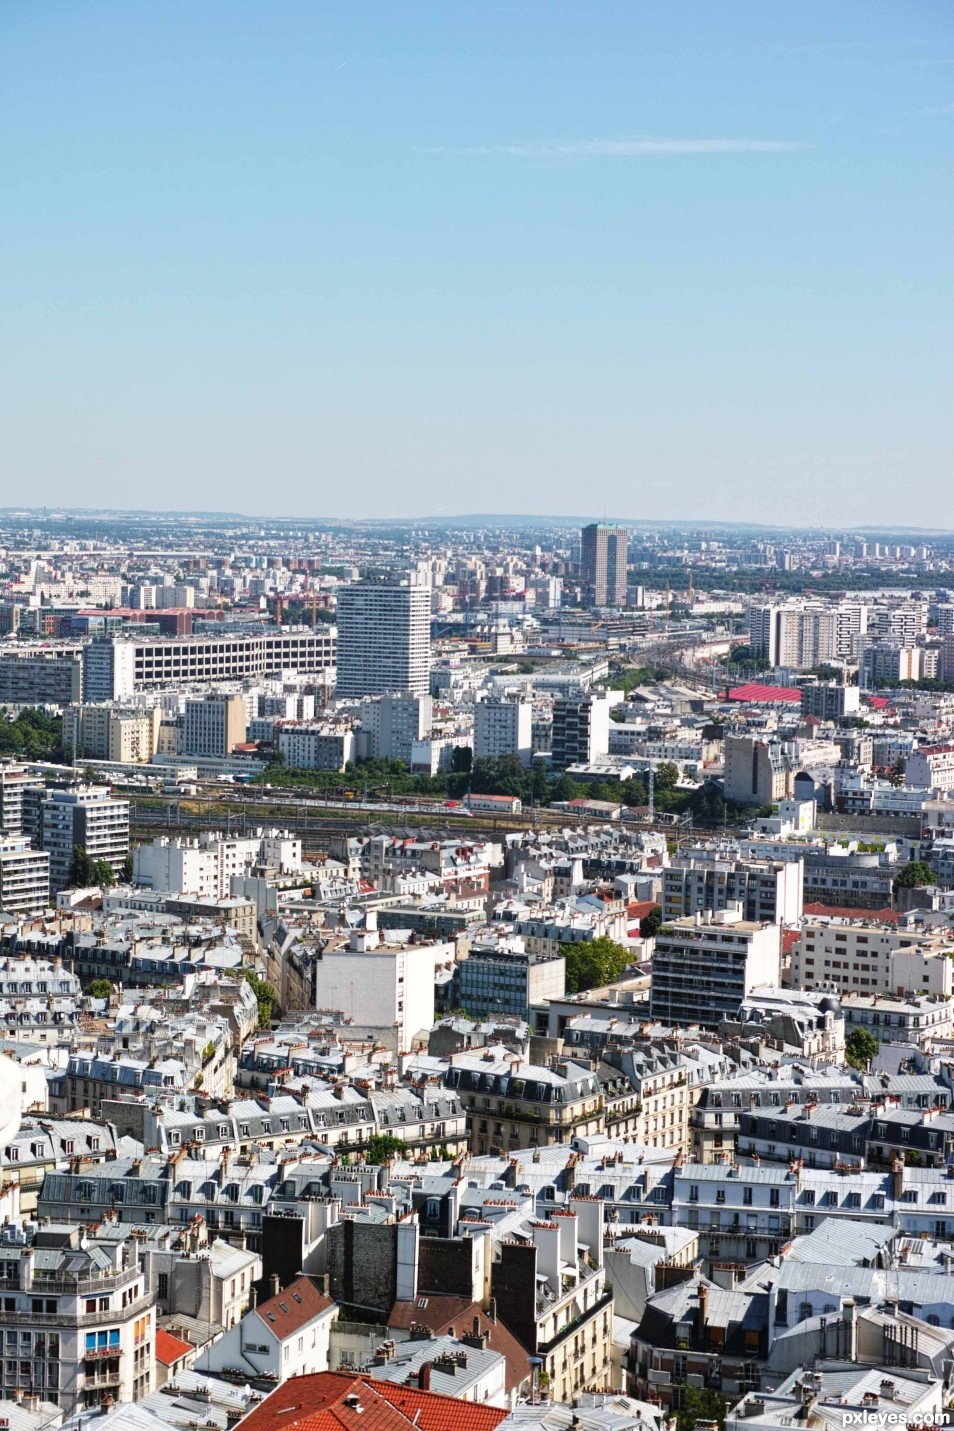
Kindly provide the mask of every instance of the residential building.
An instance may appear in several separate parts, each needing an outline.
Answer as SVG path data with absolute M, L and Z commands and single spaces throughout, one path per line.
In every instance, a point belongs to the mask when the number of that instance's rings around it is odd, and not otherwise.
M 129 802 L 112 798 L 107 786 L 81 786 L 44 790 L 36 794 L 35 844 L 49 854 L 51 893 L 69 887 L 74 848 L 79 848 L 95 861 L 107 861 L 118 878 L 129 850 Z
M 124 763 L 149 762 L 157 751 L 161 710 L 157 707 L 152 709 L 124 708 L 111 704 L 73 705 L 63 713 L 62 747 L 70 758 L 81 761 L 85 758 Z
M 954 788 L 954 743 L 919 746 L 909 755 L 905 768 L 905 785 L 921 788 L 926 787 L 947 791 Z
M 29 774 L 18 766 L 2 764 L 0 768 L 0 832 L 10 835 L 20 834 L 30 830 L 29 804 L 27 792 L 42 790 L 45 786 L 42 778 Z
M 430 651 L 430 587 L 411 579 L 406 582 L 364 582 L 343 586 L 339 591 L 337 612 L 338 626 L 337 679 L 336 692 L 339 697 L 357 697 L 403 691 L 422 697 L 429 695 Z
M 301 1276 L 282 1289 L 273 1277 L 272 1296 L 254 1308 L 197 1357 L 194 1368 L 199 1372 L 220 1373 L 239 1367 L 250 1377 L 281 1381 L 329 1370 L 329 1348 L 331 1327 L 337 1316 L 337 1306 L 329 1297 L 320 1292 L 310 1278 Z
M 805 683 L 801 688 L 801 710 L 803 715 L 812 716 L 825 721 L 839 721 L 848 716 L 858 715 L 860 707 L 860 692 L 858 687 L 832 682 Z
M 186 700 L 185 705 L 181 752 L 185 756 L 222 757 L 229 755 L 238 745 L 245 741 L 247 728 L 247 711 L 245 699 L 240 695 L 221 695 L 209 694 L 200 698 Z
M 80 700 L 83 694 L 83 672 L 81 652 L 74 647 L 47 649 L 4 650 L 0 658 L 0 706 L 39 706 L 47 704 L 65 706 Z
M 367 914 L 365 928 L 354 933 L 345 947 L 328 947 L 319 951 L 315 964 L 316 1008 L 338 1010 L 358 1028 L 384 1030 L 399 1050 L 409 1050 L 415 1035 L 431 1028 L 434 1022 L 434 984 L 436 967 L 454 958 L 454 945 L 446 943 L 389 943 L 381 934 L 372 913 Z
M 540 1358 L 540 1370 L 547 1375 L 554 1402 L 570 1402 L 581 1390 L 604 1388 L 609 1378 L 613 1319 L 613 1292 L 606 1284 L 604 1262 L 604 1203 L 598 1198 L 571 1194 L 565 1208 L 555 1209 L 549 1220 L 531 1223 L 529 1241 L 504 1241 L 500 1247 L 500 1257 L 492 1265 L 491 1288 L 501 1319 L 531 1355 Z
M 683 918 L 708 910 L 717 911 L 738 903 L 745 920 L 795 925 L 802 917 L 804 864 L 801 860 L 783 861 L 738 860 L 720 857 L 718 852 L 695 848 L 676 856 L 673 865 L 662 872 L 662 913 L 665 921 Z
M 466 1111 L 472 1152 L 480 1155 L 489 1152 L 509 1153 L 521 1148 L 544 1146 L 600 1133 L 603 1127 L 604 1101 L 600 1081 L 587 1065 L 568 1059 L 547 1068 L 515 1058 L 501 1059 L 490 1054 L 454 1053 L 444 1082 L 456 1090 Z
M 954 941 L 943 932 L 925 931 L 867 921 L 835 917 L 827 919 L 805 917 L 799 938 L 791 948 L 790 983 L 795 988 L 822 988 L 844 993 L 903 996 L 927 994 L 949 998 L 954 992 Z
M 780 742 L 759 736 L 727 734 L 724 743 L 725 776 L 724 785 L 726 799 L 742 804 L 770 805 L 791 797 L 793 776 L 791 763 Z
M 563 770 L 574 764 L 590 764 L 608 754 L 610 700 L 605 692 L 579 692 L 575 694 L 556 696 L 553 707 L 552 748 L 552 763 L 555 769 Z
M 0 909 L 14 914 L 38 914 L 50 906 L 50 855 L 46 851 L 34 851 L 27 836 L 0 836 Z
M 244 1419 L 244 1431 L 313 1431 L 316 1426 L 344 1426 L 355 1416 L 368 1414 L 377 1431 L 493 1431 L 507 1414 L 506 1408 L 468 1402 L 440 1395 L 420 1386 L 421 1376 L 416 1385 L 409 1386 L 343 1371 L 299 1378 L 294 1384 L 295 1406 L 289 1409 L 287 1389 L 278 1389 L 260 1405 L 254 1407 Z
M 652 963 L 650 1006 L 652 1019 L 668 1026 L 699 1024 L 705 1027 L 715 1027 L 726 1017 L 735 1017 L 746 996 L 758 985 L 778 985 L 780 978 L 781 929 L 778 924 L 744 921 L 736 908 L 680 919 L 663 926 L 657 935 Z
M 473 758 L 494 758 L 507 755 L 517 755 L 524 766 L 529 766 L 532 758 L 532 739 L 533 705 L 531 700 L 520 698 L 496 698 L 488 697 L 474 705 Z
M 369 737 L 369 755 L 373 758 L 401 760 L 411 766 L 415 745 L 430 738 L 433 721 L 433 702 L 430 695 L 421 696 L 410 692 L 394 692 L 381 695 L 380 699 L 374 699 L 361 711 L 362 729 L 367 729 Z
M 302 672 L 322 672 L 335 665 L 336 636 L 334 627 L 320 628 L 270 628 L 254 634 L 235 633 L 164 638 L 107 637 L 94 640 L 83 650 L 84 700 L 96 701 L 128 699 L 135 691 L 204 684 L 264 675 L 292 669 Z
M 473 1015 L 490 1016 L 508 1014 L 528 1019 L 532 1006 L 543 1003 L 553 997 L 562 998 L 565 991 L 565 959 L 560 956 L 526 953 L 519 938 L 514 948 L 507 943 L 474 944 L 457 965 L 455 972 L 456 988 L 454 996 L 456 1004 Z
M 296 769 L 332 770 L 342 772 L 355 758 L 355 734 L 349 727 L 332 725 L 328 722 L 282 722 L 275 727 L 273 740 L 275 747 L 287 766 Z
M 623 527 L 594 523 L 582 529 L 581 544 L 581 575 L 591 603 L 596 606 L 622 606 L 626 604 L 628 577 L 628 530 Z
M 153 1295 L 146 1287 L 135 1243 L 97 1244 L 95 1250 L 85 1245 L 78 1225 L 19 1228 L 10 1225 L 0 1233 L 0 1255 L 5 1293 L 0 1317 L 4 1396 L 11 1401 L 18 1391 L 57 1404 L 67 1416 L 103 1408 L 114 1401 L 137 1402 L 154 1389 L 155 1308 Z

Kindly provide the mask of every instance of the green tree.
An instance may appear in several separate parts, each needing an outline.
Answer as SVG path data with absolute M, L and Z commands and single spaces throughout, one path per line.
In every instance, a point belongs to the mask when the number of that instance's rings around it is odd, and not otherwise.
M 656 791 L 671 789 L 679 779 L 679 768 L 674 762 L 663 762 L 656 768 L 655 777 Z
M 870 1031 L 862 1027 L 857 1027 L 846 1037 L 845 1056 L 845 1061 L 855 1068 L 862 1069 L 867 1069 L 872 1059 L 877 1055 L 879 1048 L 879 1042 Z
M 75 888 L 85 888 L 92 885 L 92 861 L 84 847 L 74 844 L 68 875 L 68 884 Z
M 473 750 L 470 746 L 454 747 L 452 754 L 452 771 L 456 773 L 467 773 L 471 771 L 473 760 Z
M 407 1152 L 406 1144 L 400 1139 L 390 1134 L 375 1134 L 370 1137 L 365 1152 L 365 1161 L 372 1164 L 382 1164 L 395 1157 L 401 1156 Z
M 578 798 L 581 794 L 581 786 L 568 775 L 564 773 L 556 782 L 551 792 L 551 801 L 565 802 Z
M 679 1388 L 680 1402 L 676 1423 L 677 1431 L 692 1431 L 698 1421 L 715 1421 L 721 1429 L 725 1426 L 726 1405 L 718 1391 L 710 1388 L 701 1388 L 685 1385 Z
M 581 992 L 615 982 L 620 978 L 631 959 L 630 953 L 621 945 L 604 935 L 596 939 L 563 945 L 562 949 L 566 967 L 566 992 L 571 993 Z
M 124 859 L 121 873 L 122 883 L 127 884 L 132 883 L 134 867 L 134 858 L 132 852 L 128 852 Z
M 277 997 L 275 989 L 269 982 L 261 978 L 253 970 L 245 969 L 244 978 L 251 986 L 255 994 L 258 1005 L 258 1021 L 259 1027 L 267 1027 L 271 1024 L 273 1010 Z
M 640 921 L 640 936 L 644 939 L 655 937 L 662 925 L 662 909 L 657 905 Z
M 933 886 L 937 884 L 937 877 L 931 865 L 923 860 L 911 860 L 896 877 L 893 883 L 893 887 L 895 891 L 902 888 L 912 888 L 922 886 Z
M 86 991 L 89 996 L 96 999 L 109 999 L 113 990 L 113 986 L 109 979 L 103 978 L 95 978 L 88 985 Z
M 110 887 L 116 884 L 116 874 L 111 864 L 106 860 L 91 860 L 89 866 L 90 884 L 102 887 Z

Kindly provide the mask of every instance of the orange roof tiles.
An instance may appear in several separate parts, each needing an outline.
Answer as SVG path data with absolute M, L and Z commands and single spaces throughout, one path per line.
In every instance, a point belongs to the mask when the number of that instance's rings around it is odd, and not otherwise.
M 192 1344 L 173 1335 L 159 1327 L 156 1331 L 155 1350 L 156 1360 L 166 1366 L 171 1366 L 195 1349 Z
M 420 1431 L 493 1431 L 508 1414 L 505 1408 L 476 1405 L 458 1399 L 349 1373 L 326 1372 L 289 1379 L 243 1419 L 243 1431 L 332 1431 Z M 358 1404 L 347 1404 L 354 1396 Z

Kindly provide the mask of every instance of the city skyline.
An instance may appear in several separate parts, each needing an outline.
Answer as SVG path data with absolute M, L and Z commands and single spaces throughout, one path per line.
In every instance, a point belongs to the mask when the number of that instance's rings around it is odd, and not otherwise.
M 954 528 L 944 355 L 949 351 L 952 105 L 949 8 L 938 3 L 763 6 L 534 4 L 473 11 L 437 3 L 318 7 L 303 2 L 122 5 L 98 0 L 83 8 L 6 6 L 0 27 L 9 69 L 0 110 L 10 142 L 0 166 L 9 199 L 1 233 L 10 293 L 3 329 L 8 360 L 1 402 L 5 491 L 50 502 L 187 507 L 339 514 L 342 520 L 467 511 L 576 511 L 584 486 L 626 519 L 724 521 L 743 515 L 765 525 L 895 525 L 916 506 L 928 528 Z

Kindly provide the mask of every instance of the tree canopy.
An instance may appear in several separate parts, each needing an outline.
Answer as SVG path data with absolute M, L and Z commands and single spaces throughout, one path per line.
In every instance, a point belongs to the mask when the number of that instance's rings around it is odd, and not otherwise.
M 614 982 L 620 978 L 632 957 L 624 947 L 606 936 L 602 936 L 593 940 L 561 945 L 566 965 L 566 992 L 577 993 Z
M 930 864 L 923 860 L 915 860 L 908 862 L 894 880 L 894 889 L 909 888 L 928 885 L 932 886 L 937 884 L 937 878 L 935 872 Z
M 846 1037 L 845 1061 L 857 1069 L 867 1069 L 871 1061 L 877 1054 L 880 1046 L 878 1041 L 870 1031 L 862 1027 L 857 1027 Z

